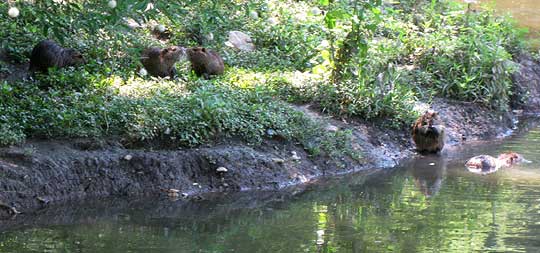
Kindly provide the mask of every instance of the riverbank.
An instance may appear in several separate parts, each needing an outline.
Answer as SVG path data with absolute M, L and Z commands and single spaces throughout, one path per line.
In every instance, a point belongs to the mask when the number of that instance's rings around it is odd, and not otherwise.
M 387 168 L 395 166 L 401 162 L 415 156 L 408 129 L 404 128 L 399 130 L 381 127 L 381 124 L 356 120 L 345 121 L 333 119 L 311 110 L 309 106 L 298 107 L 312 118 L 325 122 L 327 131 L 351 130 L 353 147 L 364 155 L 359 161 L 346 157 L 323 157 L 311 156 L 297 144 L 277 139 L 265 139 L 261 145 L 249 145 L 241 141 L 229 139 L 212 146 L 189 149 L 174 150 L 128 149 L 116 140 L 99 141 L 83 139 L 53 140 L 35 140 L 0 149 L 0 161 L 2 193 L 0 200 L 7 206 L 15 208 L 19 212 L 26 213 L 54 202 L 110 196 L 126 197 L 172 195 L 166 191 L 178 190 L 178 194 L 172 197 L 183 199 L 198 199 L 201 193 L 281 189 L 292 185 L 307 184 L 323 176 L 337 175 L 366 169 Z M 447 140 L 445 152 L 453 152 L 453 147 L 507 136 L 514 127 L 516 115 L 509 113 L 498 113 L 477 104 L 435 98 L 430 107 L 439 112 L 447 128 Z M 528 82 L 515 81 L 516 87 L 529 90 L 529 106 L 524 107 L 525 112 L 533 112 L 533 103 L 540 95 L 536 90 L 530 88 L 530 84 L 540 82 L 535 70 L 540 64 L 527 58 L 523 63 L 515 79 L 528 78 Z M 10 216 L 12 209 L 2 208 L 3 217 Z M 227 171 L 219 171 L 220 166 Z
M 447 0 L 435 6 L 432 1 L 393 4 L 389 3 L 313 2 L 293 2 L 269 0 L 250 3 L 162 2 L 145 5 L 135 1 L 125 1 L 112 7 L 101 2 L 77 1 L 70 3 L 51 1 L 0 3 L 0 13 L 21 13 L 0 19 L 0 56 L 0 208 L 5 216 L 68 200 L 110 196 L 169 196 L 181 199 L 200 198 L 202 193 L 278 189 L 311 182 L 323 176 L 343 174 L 368 168 L 389 168 L 415 155 L 409 136 L 409 124 L 429 107 L 439 112 L 448 129 L 447 152 L 462 144 L 505 136 L 513 127 L 514 117 L 509 106 L 527 111 L 534 110 L 537 103 L 536 60 L 512 58 L 525 49 L 523 32 L 515 27 L 510 19 L 496 15 L 490 10 L 468 11 L 467 5 Z M 211 80 L 200 79 L 192 73 L 188 60 L 176 62 L 178 78 L 153 78 L 141 67 L 141 50 L 148 47 L 167 47 L 172 45 L 203 46 L 221 53 L 226 65 L 225 73 Z M 80 51 L 87 61 L 81 66 L 49 70 L 45 75 L 27 73 L 28 57 L 34 45 L 47 38 Z M 237 34 L 240 28 L 249 37 L 248 44 L 241 47 L 231 42 L 230 34 Z M 515 60 L 522 63 L 521 72 L 516 72 Z

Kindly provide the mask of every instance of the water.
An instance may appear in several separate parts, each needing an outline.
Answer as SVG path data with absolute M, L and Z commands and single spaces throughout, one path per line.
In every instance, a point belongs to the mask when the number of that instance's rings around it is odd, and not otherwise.
M 75 203 L 41 210 L 31 219 L 18 218 L 3 222 L 4 231 L 0 233 L 0 252 L 366 252 L 416 252 L 451 251 L 540 252 L 540 127 L 530 124 L 521 127 L 529 130 L 526 134 L 518 135 L 500 143 L 464 148 L 457 155 L 437 157 L 425 157 L 393 170 L 369 171 L 339 179 L 334 179 L 310 186 L 304 191 L 269 192 L 232 194 L 197 202 L 172 201 L 166 198 L 159 200 L 98 200 L 85 204 Z M 533 162 L 501 170 L 486 176 L 469 173 L 463 165 L 467 158 L 480 154 L 494 155 L 509 150 L 518 152 Z
M 531 40 L 531 44 L 537 48 L 540 48 L 540 0 L 495 0 L 497 1 L 489 0 L 480 0 L 479 2 L 483 4 L 487 4 L 491 6 L 500 13 L 505 13 L 512 15 L 516 20 L 521 27 L 529 28 L 529 37 Z

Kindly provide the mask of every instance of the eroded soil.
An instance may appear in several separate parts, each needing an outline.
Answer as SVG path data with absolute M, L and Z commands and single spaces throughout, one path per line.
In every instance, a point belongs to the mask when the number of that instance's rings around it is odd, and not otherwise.
M 322 176 L 343 174 L 368 168 L 383 168 L 392 167 L 415 154 L 408 129 L 389 129 L 372 122 L 357 120 L 346 121 L 334 119 L 316 112 L 307 105 L 296 108 L 327 125 L 327 130 L 350 129 L 353 134 L 354 148 L 364 153 L 361 160 L 339 157 L 312 157 L 295 144 L 276 140 L 267 140 L 260 146 L 251 146 L 238 141 L 224 140 L 219 144 L 210 147 L 176 150 L 130 149 L 113 140 L 101 141 L 79 139 L 46 141 L 34 140 L 16 146 L 0 148 L 0 216 L 11 217 L 15 211 L 29 214 L 37 208 L 69 200 L 91 199 L 97 197 L 119 196 L 133 198 L 140 196 L 165 196 L 170 189 L 178 190 L 178 199 L 198 199 L 201 193 L 216 192 L 232 192 L 258 189 L 271 190 L 312 182 Z M 492 111 L 477 104 L 435 99 L 430 107 L 438 112 L 447 129 L 447 144 L 444 152 L 452 152 L 453 148 L 467 143 L 503 137 L 511 131 L 515 124 L 514 114 L 508 113 L 496 114 Z M 540 108 L 540 75 L 538 62 L 528 58 L 521 62 L 522 69 L 515 78 L 516 89 L 527 90 L 529 95 L 527 106 L 520 107 L 528 112 Z M 219 167 L 225 167 L 227 172 L 218 172 Z

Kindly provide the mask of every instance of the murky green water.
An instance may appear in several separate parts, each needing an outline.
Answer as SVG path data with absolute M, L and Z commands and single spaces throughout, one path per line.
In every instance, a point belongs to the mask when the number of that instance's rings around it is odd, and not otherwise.
M 533 46 L 540 48 L 540 0 L 480 0 L 479 2 L 482 4 L 487 4 L 492 7 L 496 9 L 500 13 L 507 13 L 512 15 L 516 20 L 521 27 L 529 28 L 529 37 Z
M 0 252 L 305 252 L 438 252 L 469 252 L 473 251 L 520 252 L 540 252 L 540 127 L 533 127 L 526 134 L 514 137 L 499 144 L 463 149 L 460 155 L 422 158 L 399 169 L 367 172 L 315 185 L 303 193 L 286 192 L 276 193 L 245 193 L 225 196 L 214 200 L 187 203 L 167 200 L 123 200 L 98 201 L 82 206 L 76 204 L 42 210 L 32 219 L 16 219 L 3 222 L 4 232 L 0 232 Z M 485 176 L 469 173 L 463 166 L 466 159 L 472 156 L 485 153 L 494 155 L 509 150 L 519 152 L 534 163 L 520 165 Z

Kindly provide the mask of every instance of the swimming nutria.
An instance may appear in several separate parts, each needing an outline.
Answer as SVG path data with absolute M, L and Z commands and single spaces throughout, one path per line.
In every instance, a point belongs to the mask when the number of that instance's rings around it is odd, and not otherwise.
M 188 59 L 191 63 L 192 68 L 198 77 L 203 76 L 207 79 L 210 78 L 210 75 L 218 75 L 223 74 L 224 70 L 224 64 L 222 59 L 219 54 L 212 50 L 201 47 L 195 47 L 187 49 L 187 55 Z
M 174 78 L 176 74 L 176 70 L 174 65 L 180 58 L 184 51 L 180 47 L 172 46 L 167 48 L 163 49 L 156 47 L 152 47 L 145 49 L 142 53 L 141 58 L 141 62 L 149 74 L 153 76 L 160 77 L 168 77 Z
M 508 167 L 514 164 L 524 162 L 528 162 L 523 156 L 514 152 L 501 153 L 497 158 L 487 155 L 482 155 L 476 156 L 468 160 L 465 165 L 469 171 L 476 173 L 484 174 L 491 173 L 496 171 L 502 167 Z
M 48 68 L 53 67 L 61 68 L 69 66 L 75 66 L 84 63 L 84 59 L 82 55 L 76 50 L 71 48 L 64 48 L 60 46 L 55 42 L 51 40 L 43 40 L 36 45 L 33 49 L 31 54 L 29 70 L 32 72 L 38 71 L 43 72 L 47 72 Z
M 419 153 L 438 153 L 443 149 L 445 140 L 445 131 L 444 126 L 435 124 L 438 120 L 438 113 L 431 111 L 426 111 L 423 115 L 418 118 L 412 128 L 412 137 L 415 144 Z

